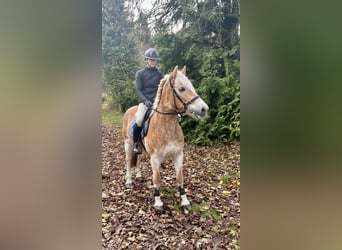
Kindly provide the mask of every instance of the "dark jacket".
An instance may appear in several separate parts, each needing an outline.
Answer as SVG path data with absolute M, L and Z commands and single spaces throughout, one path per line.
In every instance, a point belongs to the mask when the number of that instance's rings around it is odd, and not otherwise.
M 147 100 L 153 103 L 156 96 L 157 91 L 160 81 L 163 77 L 163 74 L 155 68 L 152 68 L 146 67 L 138 72 L 137 71 L 135 80 L 136 84 L 136 91 L 138 96 L 139 102 L 139 103 L 143 102 L 143 103 Z

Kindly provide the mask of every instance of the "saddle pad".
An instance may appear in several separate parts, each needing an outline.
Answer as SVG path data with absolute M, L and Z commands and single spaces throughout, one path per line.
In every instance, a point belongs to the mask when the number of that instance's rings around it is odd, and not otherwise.
M 131 137 L 133 137 L 133 127 L 136 121 L 136 119 L 135 117 L 130 125 L 128 135 Z
M 149 126 L 150 117 L 148 117 L 147 120 L 144 121 L 143 126 L 142 124 L 143 129 L 141 130 L 140 139 L 143 139 L 147 134 Z M 133 127 L 136 121 L 136 119 L 135 117 L 132 121 L 132 124 L 131 122 L 129 130 L 128 132 L 129 136 L 133 137 Z

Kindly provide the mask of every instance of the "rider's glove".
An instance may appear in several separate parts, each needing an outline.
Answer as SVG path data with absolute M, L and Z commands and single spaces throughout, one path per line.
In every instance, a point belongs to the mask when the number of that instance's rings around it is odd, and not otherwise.
M 149 108 L 151 108 L 153 106 L 152 102 L 151 102 L 148 100 L 147 100 L 143 103 Z

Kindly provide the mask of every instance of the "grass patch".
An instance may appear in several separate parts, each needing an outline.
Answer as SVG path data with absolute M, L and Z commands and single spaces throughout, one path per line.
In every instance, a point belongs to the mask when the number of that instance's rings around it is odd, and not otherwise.
M 220 178 L 220 182 L 221 186 L 223 183 L 224 185 L 229 184 L 227 183 L 231 181 L 236 178 L 233 177 L 235 176 L 228 175 L 222 175 Z
M 192 210 L 196 212 L 201 214 L 201 217 L 207 218 L 208 217 L 212 217 L 214 220 L 219 221 L 217 220 L 222 220 L 222 218 L 219 212 L 213 209 L 210 209 L 210 208 L 206 202 L 203 202 L 200 204 L 193 205 Z
M 232 183 L 234 185 L 239 187 L 240 186 L 239 181 L 239 172 L 237 172 L 234 170 L 228 170 L 225 174 L 220 176 L 220 184 L 222 185 L 226 185 L 230 183 Z
M 174 206 L 174 210 L 177 211 L 181 211 L 181 206 L 177 204 Z
M 107 108 L 102 108 L 102 120 L 105 125 L 109 127 L 115 127 L 121 129 L 122 127 L 123 113 Z
M 176 189 L 172 189 L 168 190 L 165 189 L 163 190 L 162 191 L 167 199 L 170 199 L 174 197 L 176 192 L 177 192 Z
M 219 168 L 220 167 L 216 166 L 209 165 L 207 169 L 209 178 L 211 179 L 216 176 L 217 171 Z

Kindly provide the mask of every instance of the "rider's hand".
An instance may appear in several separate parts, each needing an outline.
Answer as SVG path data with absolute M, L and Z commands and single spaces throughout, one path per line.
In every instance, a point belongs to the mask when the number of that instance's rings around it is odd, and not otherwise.
M 149 108 L 151 108 L 153 106 L 152 102 L 151 102 L 148 100 L 147 100 L 143 103 Z

